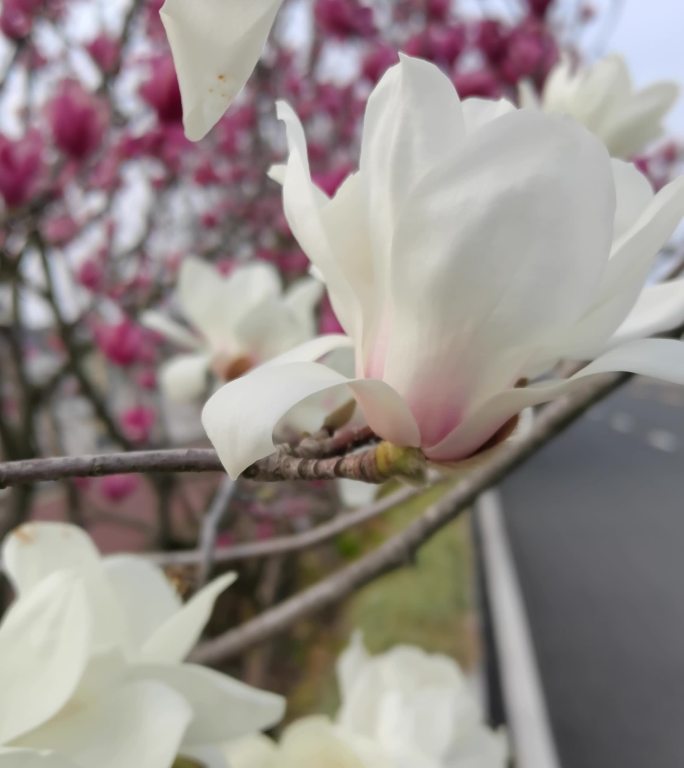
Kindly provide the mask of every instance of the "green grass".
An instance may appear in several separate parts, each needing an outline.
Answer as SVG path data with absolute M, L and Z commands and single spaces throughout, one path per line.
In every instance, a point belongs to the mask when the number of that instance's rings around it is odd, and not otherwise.
M 369 651 L 380 652 L 396 644 L 416 644 L 429 651 L 452 655 L 467 669 L 478 659 L 474 628 L 471 539 L 468 521 L 464 516 L 448 526 L 420 550 L 415 564 L 387 575 L 366 587 L 343 605 L 334 620 L 319 627 L 309 639 L 305 668 L 301 683 L 290 695 L 290 718 L 313 712 L 333 712 L 337 705 L 334 671 L 334 660 L 356 628 L 362 629 Z M 354 558 L 409 524 L 425 506 L 440 495 L 441 489 L 435 489 L 427 497 L 407 503 L 364 529 L 348 533 L 338 541 L 338 551 Z

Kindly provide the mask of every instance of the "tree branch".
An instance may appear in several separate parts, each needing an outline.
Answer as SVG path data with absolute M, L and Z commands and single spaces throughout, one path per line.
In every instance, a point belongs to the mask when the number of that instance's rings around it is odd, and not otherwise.
M 418 549 L 434 535 L 468 508 L 480 494 L 504 478 L 581 416 L 586 410 L 630 379 L 632 374 L 612 374 L 589 382 L 575 395 L 547 406 L 537 418 L 531 432 L 518 442 L 505 445 L 488 460 L 470 471 L 455 488 L 426 510 L 416 521 L 365 556 L 244 624 L 200 645 L 190 657 L 202 663 L 218 663 L 276 635 L 306 616 L 338 602 L 378 577 L 412 562 Z

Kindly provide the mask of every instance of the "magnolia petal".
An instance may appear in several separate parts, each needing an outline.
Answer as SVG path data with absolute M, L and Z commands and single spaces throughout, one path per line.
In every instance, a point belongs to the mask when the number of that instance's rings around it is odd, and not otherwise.
M 278 749 L 273 740 L 262 734 L 254 734 L 232 742 L 225 747 L 225 753 L 231 768 L 277 768 Z
M 39 751 L 12 748 L 6 749 L 0 747 L 0 768 L 79 768 L 74 763 L 59 755 L 53 752 Z
M 449 160 L 460 146 L 465 130 L 461 107 L 453 82 L 435 66 L 423 60 L 400 54 L 400 61 L 385 73 L 369 97 L 365 113 L 359 166 L 365 190 L 365 204 L 372 207 L 371 230 L 377 285 L 383 286 L 390 270 L 389 253 L 403 207 L 418 180 Z
M 57 522 L 37 522 L 23 525 L 6 538 L 3 550 L 5 568 L 17 592 L 22 595 L 51 574 L 66 570 L 74 570 L 82 579 L 92 617 L 93 645 L 99 649 L 124 641 L 125 633 L 121 615 L 113 593 L 103 573 L 99 552 L 88 535 L 78 526 Z
M 631 312 L 610 340 L 611 346 L 635 339 L 647 337 L 670 330 L 684 323 L 684 279 L 679 279 L 674 281 L 648 286 L 643 290 Z
M 269 728 L 279 722 L 285 712 L 285 701 L 281 696 L 249 686 L 222 673 L 197 665 L 141 664 L 130 671 L 137 678 L 158 680 L 178 692 L 193 710 L 193 717 L 185 733 L 183 747 L 194 747 L 206 744 L 220 744 L 242 736 Z
M 301 362 L 263 366 L 219 389 L 205 405 L 202 415 L 202 423 L 230 477 L 236 477 L 249 465 L 273 452 L 274 446 L 272 435 L 275 425 L 290 409 L 311 395 L 345 385 L 349 386 L 358 401 L 370 427 L 383 438 L 402 445 L 419 445 L 420 437 L 415 420 L 400 396 L 386 384 L 378 380 L 349 379 L 321 364 Z
M 179 82 L 183 106 L 185 133 L 192 142 L 202 139 L 218 121 L 246 82 L 258 61 L 282 0 L 166 0 L 160 13 L 171 47 Z
M 100 555 L 92 540 L 83 529 L 77 526 L 56 522 L 37 522 L 25 524 L 16 529 L 5 538 L 2 549 L 2 559 L 5 570 L 18 594 L 22 595 L 32 589 L 41 581 L 55 572 L 67 569 L 73 569 L 80 572 L 88 572 L 100 568 Z
M 194 761 L 193 766 L 196 762 L 202 768 L 236 768 L 233 765 L 228 763 L 223 746 L 210 746 L 188 747 L 184 745 L 182 748 L 182 757 Z
M 235 343 L 233 329 L 239 319 L 267 300 L 280 296 L 281 284 L 277 270 L 273 265 L 263 261 L 256 261 L 237 266 L 227 277 L 222 276 L 215 267 L 200 259 L 190 257 L 183 261 L 178 280 L 178 294 L 183 311 L 195 326 L 204 336 L 213 350 L 230 352 Z
M 601 347 L 624 320 L 635 304 L 659 251 L 672 234 L 684 215 L 684 177 L 680 177 L 664 187 L 652 198 L 650 203 L 627 231 L 616 241 L 605 273 L 598 300 L 595 306 L 573 330 L 564 346 L 557 349 L 561 356 L 588 359 L 594 356 L 596 349 Z
M 336 665 L 336 676 L 341 698 L 343 702 L 348 698 L 357 679 L 364 671 L 372 659 L 365 646 L 361 630 L 355 630 L 348 645 L 338 658 Z
M 165 396 L 172 402 L 186 402 L 194 400 L 200 397 L 206 392 L 210 361 L 208 353 L 179 355 L 173 357 L 162 365 L 159 371 L 160 384 Z
M 327 335 L 319 336 L 304 342 L 296 347 L 283 353 L 269 361 L 266 365 L 278 365 L 295 362 L 309 362 L 317 360 L 338 350 L 350 350 L 353 345 L 352 340 L 348 337 L 341 334 L 329 334 Z
M 72 573 L 62 571 L 48 576 L 26 593 L 9 608 L 0 627 L 0 692 L 0 743 L 5 744 L 30 731 L 54 716 L 73 695 L 85 670 L 91 646 L 91 620 L 83 583 Z
M 66 710 L 39 729 L 27 735 L 23 741 L 29 746 L 41 749 L 52 749 L 69 757 L 79 766 L 103 768 L 130 768 L 137 765 L 146 768 L 169 768 L 177 755 L 186 728 L 192 717 L 192 710 L 180 695 L 169 687 L 152 680 L 130 682 L 102 695 L 83 707 Z
M 140 323 L 149 329 L 154 331 L 163 336 L 167 339 L 179 345 L 195 350 L 202 349 L 203 345 L 200 339 L 179 323 L 174 321 L 166 315 L 160 312 L 152 310 L 148 310 L 141 315 L 140 319 Z
M 288 289 L 284 297 L 284 302 L 298 320 L 301 327 L 307 331 L 307 337 L 313 337 L 316 332 L 315 311 L 325 292 L 325 286 L 318 280 L 312 277 L 305 277 L 294 282 Z
M 519 378 L 530 347 L 540 346 L 575 325 L 588 310 L 602 276 L 611 243 L 615 203 L 613 179 L 606 150 L 598 140 L 574 122 L 533 110 L 516 110 L 490 122 L 463 142 L 459 153 L 418 182 L 401 216 L 393 240 L 393 264 L 390 276 L 392 302 L 397 311 L 390 318 L 381 377 L 406 397 L 421 427 L 424 445 L 435 445 L 477 400 L 508 386 Z M 454 286 L 458 286 L 458 300 L 454 301 Z
M 348 216 L 338 215 L 338 208 L 354 201 L 341 194 L 344 184 L 332 201 L 312 183 L 309 167 L 306 142 L 303 128 L 297 116 L 288 104 L 282 101 L 277 103 L 277 116 L 285 124 L 289 153 L 284 171 L 280 171 L 283 187 L 283 204 L 286 217 L 296 239 L 308 257 L 323 275 L 336 314 L 345 330 L 352 335 L 361 325 L 362 309 L 359 303 L 357 287 L 360 281 L 358 270 L 360 256 L 350 266 L 346 254 L 354 255 L 354 250 L 346 249 L 346 240 L 356 231 L 363 231 L 364 221 L 349 220 Z M 332 234 L 327 230 L 331 220 L 341 222 L 345 219 L 345 240 L 341 243 L 334 243 Z M 324 212 L 329 206 L 334 206 L 327 214 L 328 224 L 324 220 Z
M 508 99 L 502 99 L 494 100 L 482 98 L 468 98 L 461 103 L 465 126 L 467 133 L 473 133 L 481 128 L 486 124 L 501 117 L 506 114 L 515 111 L 515 107 Z
M 675 103 L 679 94 L 679 86 L 672 82 L 659 82 L 633 95 L 630 101 L 607 117 L 602 126 L 601 132 L 613 156 L 620 157 L 630 157 L 661 136 L 663 131 L 662 120 Z
M 611 161 L 616 192 L 616 207 L 613 238 L 615 242 L 631 229 L 634 224 L 651 203 L 654 197 L 654 192 L 651 184 L 647 177 L 637 169 L 633 163 L 615 159 Z
M 139 557 L 126 555 L 109 556 L 103 560 L 103 567 L 124 617 L 129 644 L 130 653 L 135 654 L 153 634 L 160 627 L 182 609 L 182 601 L 162 571 L 157 567 Z
M 183 660 L 195 645 L 211 614 L 216 598 L 237 578 L 235 573 L 227 573 L 213 580 L 198 592 L 185 604 L 154 631 L 141 647 L 141 659 L 149 662 L 174 664 Z
M 524 408 L 543 403 L 561 396 L 583 383 L 584 379 L 594 375 L 620 371 L 647 376 L 678 384 L 684 384 L 684 342 L 664 339 L 642 339 L 629 342 L 606 352 L 569 379 L 540 382 L 531 386 L 504 391 L 491 398 L 470 415 L 440 443 L 426 451 L 429 458 L 438 461 L 448 461 L 469 456 L 491 437 L 494 432 Z
M 341 500 L 345 507 L 350 508 L 355 508 L 364 506 L 371 503 L 375 498 L 379 488 L 376 485 L 358 481 L 343 478 L 339 478 L 336 482 L 338 492 Z
M 250 358 L 259 361 L 268 361 L 284 351 L 289 351 L 315 334 L 313 313 L 306 319 L 296 313 L 279 297 L 275 299 L 264 301 L 241 319 L 235 329 L 235 334 L 241 347 L 249 352 Z

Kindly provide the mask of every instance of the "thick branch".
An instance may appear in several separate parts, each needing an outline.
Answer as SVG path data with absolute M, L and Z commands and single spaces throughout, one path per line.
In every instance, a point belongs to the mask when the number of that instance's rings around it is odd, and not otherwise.
M 531 431 L 524 439 L 501 448 L 485 463 L 472 469 L 455 488 L 426 510 L 420 518 L 367 555 L 239 627 L 206 642 L 197 648 L 192 657 L 196 661 L 207 663 L 218 663 L 276 635 L 306 616 L 338 602 L 378 577 L 412 562 L 418 549 L 436 533 L 466 510 L 480 494 L 501 480 L 577 419 L 592 405 L 605 397 L 631 378 L 631 374 L 616 374 L 595 379 L 574 396 L 548 406 L 538 417 Z

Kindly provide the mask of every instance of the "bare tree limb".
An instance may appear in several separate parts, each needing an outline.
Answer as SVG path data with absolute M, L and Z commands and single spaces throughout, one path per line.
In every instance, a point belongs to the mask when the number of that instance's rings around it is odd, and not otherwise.
M 318 545 L 350 529 L 377 517 L 400 504 L 423 494 L 434 492 L 435 485 L 427 489 L 423 488 L 406 487 L 370 505 L 360 509 L 340 514 L 332 520 L 302 533 L 272 538 L 266 541 L 250 542 L 217 548 L 214 553 L 213 562 L 223 564 L 253 558 L 261 558 L 301 551 Z M 196 549 L 186 551 L 146 553 L 146 557 L 161 566 L 178 566 L 199 564 L 204 556 L 202 551 Z
M 208 579 L 215 561 L 216 541 L 220 524 L 228 512 L 236 490 L 236 482 L 226 476 L 221 483 L 204 516 L 201 527 L 199 539 L 199 558 L 197 573 L 197 584 L 198 588 L 204 585 Z
M 518 442 L 505 445 L 488 460 L 470 471 L 455 488 L 426 510 L 421 517 L 365 556 L 244 624 L 200 645 L 191 656 L 192 660 L 204 663 L 218 663 L 282 632 L 297 621 L 341 600 L 382 575 L 413 562 L 417 550 L 436 533 L 466 510 L 480 494 L 501 480 L 576 420 L 589 408 L 630 379 L 631 374 L 615 374 L 599 377 L 589 382 L 576 394 L 546 407 L 538 417 L 530 433 Z

